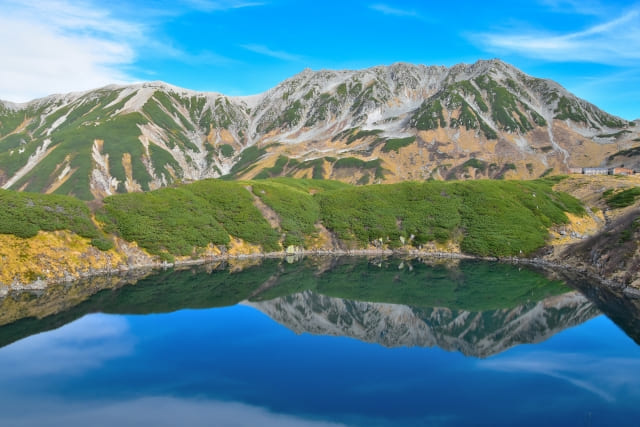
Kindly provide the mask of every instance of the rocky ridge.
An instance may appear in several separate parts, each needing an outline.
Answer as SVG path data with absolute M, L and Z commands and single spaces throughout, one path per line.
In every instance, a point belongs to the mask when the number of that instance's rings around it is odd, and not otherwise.
M 91 91 L 54 95 L 22 104 L 2 103 L 0 107 L 0 182 L 1 188 L 73 195 L 88 200 L 121 192 L 146 191 L 179 182 L 222 176 L 240 178 L 279 176 L 330 178 L 354 183 L 393 182 L 409 179 L 496 178 L 533 178 L 553 172 L 565 172 L 569 166 L 592 166 L 610 162 L 633 161 L 640 131 L 636 124 L 608 114 L 573 95 L 552 81 L 534 78 L 501 61 L 491 60 L 450 67 L 398 64 L 349 71 L 305 70 L 262 94 L 249 97 L 230 97 L 217 93 L 201 93 L 156 81 L 126 86 L 109 86 Z

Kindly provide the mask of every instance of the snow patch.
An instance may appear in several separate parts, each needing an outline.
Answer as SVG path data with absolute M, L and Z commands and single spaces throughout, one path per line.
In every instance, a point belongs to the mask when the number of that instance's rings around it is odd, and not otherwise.
M 72 110 L 71 109 L 68 113 L 60 117 L 52 123 L 51 127 L 46 131 L 46 136 L 50 136 L 53 131 L 66 121 L 67 118 L 69 114 Z
M 48 154 L 48 149 L 52 142 L 51 139 L 48 138 L 44 140 L 42 145 L 36 148 L 35 152 L 30 156 L 26 164 L 12 177 L 1 187 L 4 189 L 8 189 L 29 172 Z
M 94 142 L 92 148 L 92 158 L 95 163 L 101 168 L 106 170 L 108 168 L 107 163 L 108 165 L 108 154 L 102 155 L 98 140 L 94 140 Z
M 102 154 L 101 147 L 102 142 L 95 139 L 92 147 L 92 159 L 94 163 L 94 167 L 91 173 L 90 188 L 95 191 L 92 192 L 105 195 L 112 195 L 116 193 L 120 182 L 117 178 L 111 176 L 109 169 L 109 154 Z
M 69 164 L 68 163 L 58 176 L 57 179 L 57 181 L 59 181 L 63 180 L 66 175 L 71 171 L 71 168 Z
M 116 178 L 104 173 L 104 171 L 97 169 L 93 169 L 91 176 L 90 188 L 93 190 L 106 195 L 112 195 L 116 193 L 119 182 Z

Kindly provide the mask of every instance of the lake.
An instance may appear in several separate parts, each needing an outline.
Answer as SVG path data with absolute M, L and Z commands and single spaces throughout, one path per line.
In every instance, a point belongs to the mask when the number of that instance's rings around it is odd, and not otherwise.
M 179 426 L 317 426 L 340 425 L 360 426 L 557 425 L 637 425 L 640 414 L 639 302 L 623 300 L 580 279 L 570 279 L 569 286 L 556 276 L 521 266 L 477 261 L 437 261 L 385 258 L 307 258 L 296 261 L 277 260 L 211 265 L 191 269 L 154 272 L 125 277 L 103 277 L 37 291 L 10 293 L 0 303 L 0 426 Z

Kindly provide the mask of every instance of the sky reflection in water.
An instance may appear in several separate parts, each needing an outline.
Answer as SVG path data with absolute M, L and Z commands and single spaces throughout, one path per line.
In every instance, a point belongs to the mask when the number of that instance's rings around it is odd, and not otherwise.
M 296 334 L 249 306 L 235 306 L 226 308 L 178 311 L 173 313 L 140 316 L 92 314 L 56 330 L 26 338 L 0 350 L 0 424 L 18 426 L 53 425 L 157 425 L 405 425 L 528 424 L 571 425 L 632 424 L 640 413 L 640 348 L 603 315 L 558 334 L 540 344 L 518 346 L 483 360 L 435 348 L 387 348 L 349 338 Z

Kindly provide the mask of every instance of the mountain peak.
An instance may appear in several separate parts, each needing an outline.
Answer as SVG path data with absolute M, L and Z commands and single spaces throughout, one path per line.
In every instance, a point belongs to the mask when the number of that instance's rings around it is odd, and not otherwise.
M 24 104 L 3 103 L 0 112 L 0 184 L 5 188 L 73 194 L 85 199 L 99 198 L 113 193 L 154 189 L 174 182 L 224 176 L 243 178 L 286 176 L 336 179 L 358 184 L 428 179 L 535 178 L 544 174 L 567 171 L 570 166 L 593 166 L 606 163 L 611 155 L 639 146 L 640 127 L 608 114 L 573 95 L 554 82 L 532 77 L 497 58 L 449 67 L 416 65 L 401 62 L 358 70 L 304 70 L 258 96 L 230 97 L 213 92 L 198 92 L 158 81 L 106 86 L 97 90 L 50 96 Z

